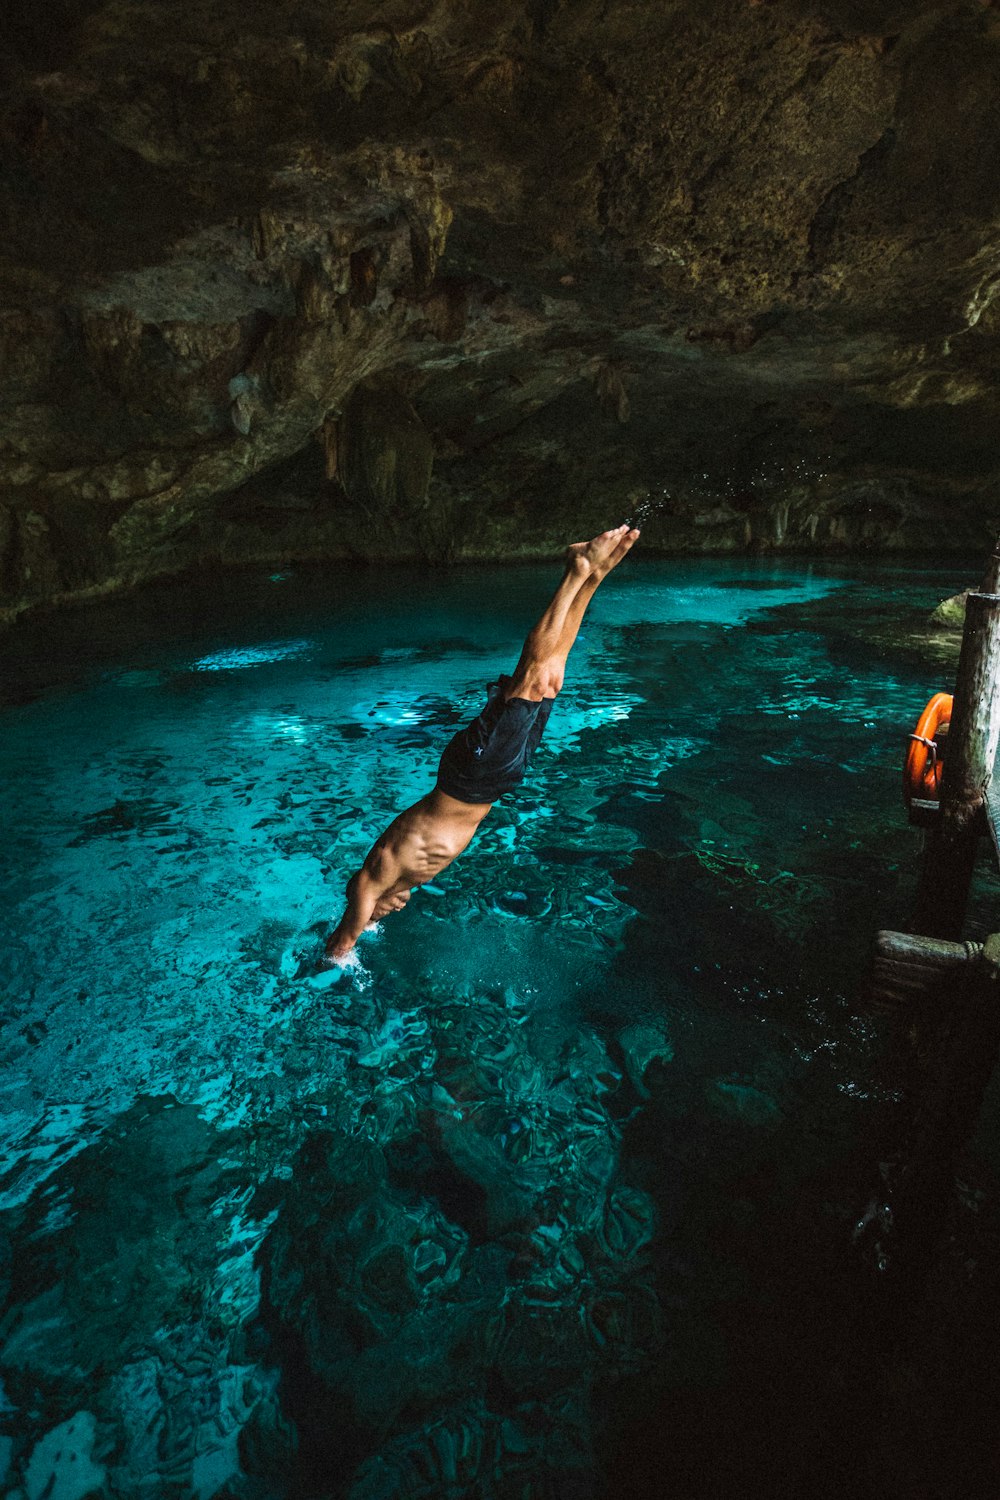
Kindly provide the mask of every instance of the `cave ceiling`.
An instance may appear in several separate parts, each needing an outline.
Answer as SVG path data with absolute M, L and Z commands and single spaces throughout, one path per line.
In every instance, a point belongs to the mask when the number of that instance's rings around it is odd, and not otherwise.
M 586 527 L 640 517 L 650 546 L 675 551 L 980 548 L 1000 521 L 996 443 L 1000 265 L 1000 11 L 992 4 L 873 0 L 561 0 L 274 4 L 256 0 L 8 0 L 0 120 L 0 573 L 6 610 L 217 559 L 347 556 L 493 557 L 542 554 Z

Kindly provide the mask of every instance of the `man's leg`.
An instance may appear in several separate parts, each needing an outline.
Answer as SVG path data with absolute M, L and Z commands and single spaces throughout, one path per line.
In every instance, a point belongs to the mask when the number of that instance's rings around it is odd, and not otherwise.
M 601 581 L 625 557 L 639 535 L 639 531 L 623 526 L 604 533 L 589 542 L 574 544 L 568 549 L 566 572 L 549 606 L 528 635 L 519 661 L 506 695 L 536 700 L 555 696 L 561 689 L 568 655 L 577 635 L 587 608 Z

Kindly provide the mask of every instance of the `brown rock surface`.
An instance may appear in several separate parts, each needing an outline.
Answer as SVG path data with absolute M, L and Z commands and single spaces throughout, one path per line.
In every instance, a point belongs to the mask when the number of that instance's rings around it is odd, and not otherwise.
M 276 6 L 237 0 L 10 0 L 0 108 L 0 599 L 8 613 L 37 600 L 110 586 L 205 559 L 364 555 L 495 556 L 543 552 L 618 515 L 641 516 L 648 544 L 680 550 L 984 547 L 997 530 L 1000 116 L 995 107 L 1000 11 L 993 4 L 874 0 L 621 0 L 500 0 L 488 9 L 450 0 Z

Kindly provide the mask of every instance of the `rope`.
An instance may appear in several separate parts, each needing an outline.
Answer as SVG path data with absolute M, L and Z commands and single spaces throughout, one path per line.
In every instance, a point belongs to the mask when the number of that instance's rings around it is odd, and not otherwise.
M 936 767 L 938 756 L 938 746 L 936 740 L 914 733 L 910 733 L 909 739 L 922 744 L 929 750 L 931 767 Z

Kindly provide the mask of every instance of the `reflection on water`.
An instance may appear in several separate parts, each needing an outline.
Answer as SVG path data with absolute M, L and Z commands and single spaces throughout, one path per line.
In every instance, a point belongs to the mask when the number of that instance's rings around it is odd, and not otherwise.
M 31 1496 L 392 1496 L 590 1496 L 633 1462 L 633 1493 L 662 1493 L 664 1445 L 648 1438 L 655 1402 L 715 1388 L 742 1411 L 733 1441 L 788 1456 L 759 1420 L 767 1401 L 785 1402 L 793 1427 L 801 1378 L 829 1381 L 837 1270 L 880 1122 L 895 1099 L 876 1026 L 851 1008 L 851 988 L 873 927 L 900 919 L 914 843 L 896 808 L 900 744 L 942 670 L 885 643 L 887 620 L 904 632 L 964 578 L 897 568 L 874 583 L 847 570 L 744 564 L 630 565 L 598 596 L 528 783 L 493 812 L 474 848 L 399 914 L 363 937 L 353 969 L 302 978 L 357 862 L 393 814 L 428 788 L 442 746 L 511 661 L 552 580 L 536 568 L 403 579 L 247 581 L 219 602 L 175 595 L 173 627 L 153 611 L 126 648 L 120 630 L 142 600 L 47 628 L 47 656 L 16 663 L 2 746 L 7 821 L 0 1203 L 8 1239 L 0 1472 Z M 721 1475 L 727 1450 L 701 1414 L 670 1447 L 678 1483 L 707 1440 Z M 803 1344 L 795 1308 L 820 1276 L 827 1302 Z M 91 620 L 95 657 L 78 668 L 70 644 Z M 866 639 L 866 611 L 877 606 L 878 646 Z
M 310 647 L 309 641 L 273 641 L 261 646 L 222 650 L 198 658 L 191 664 L 195 671 L 219 671 L 240 670 L 263 664 L 287 660 L 308 654 Z M 132 676 L 134 681 L 135 674 L 125 674 L 118 678 Z

